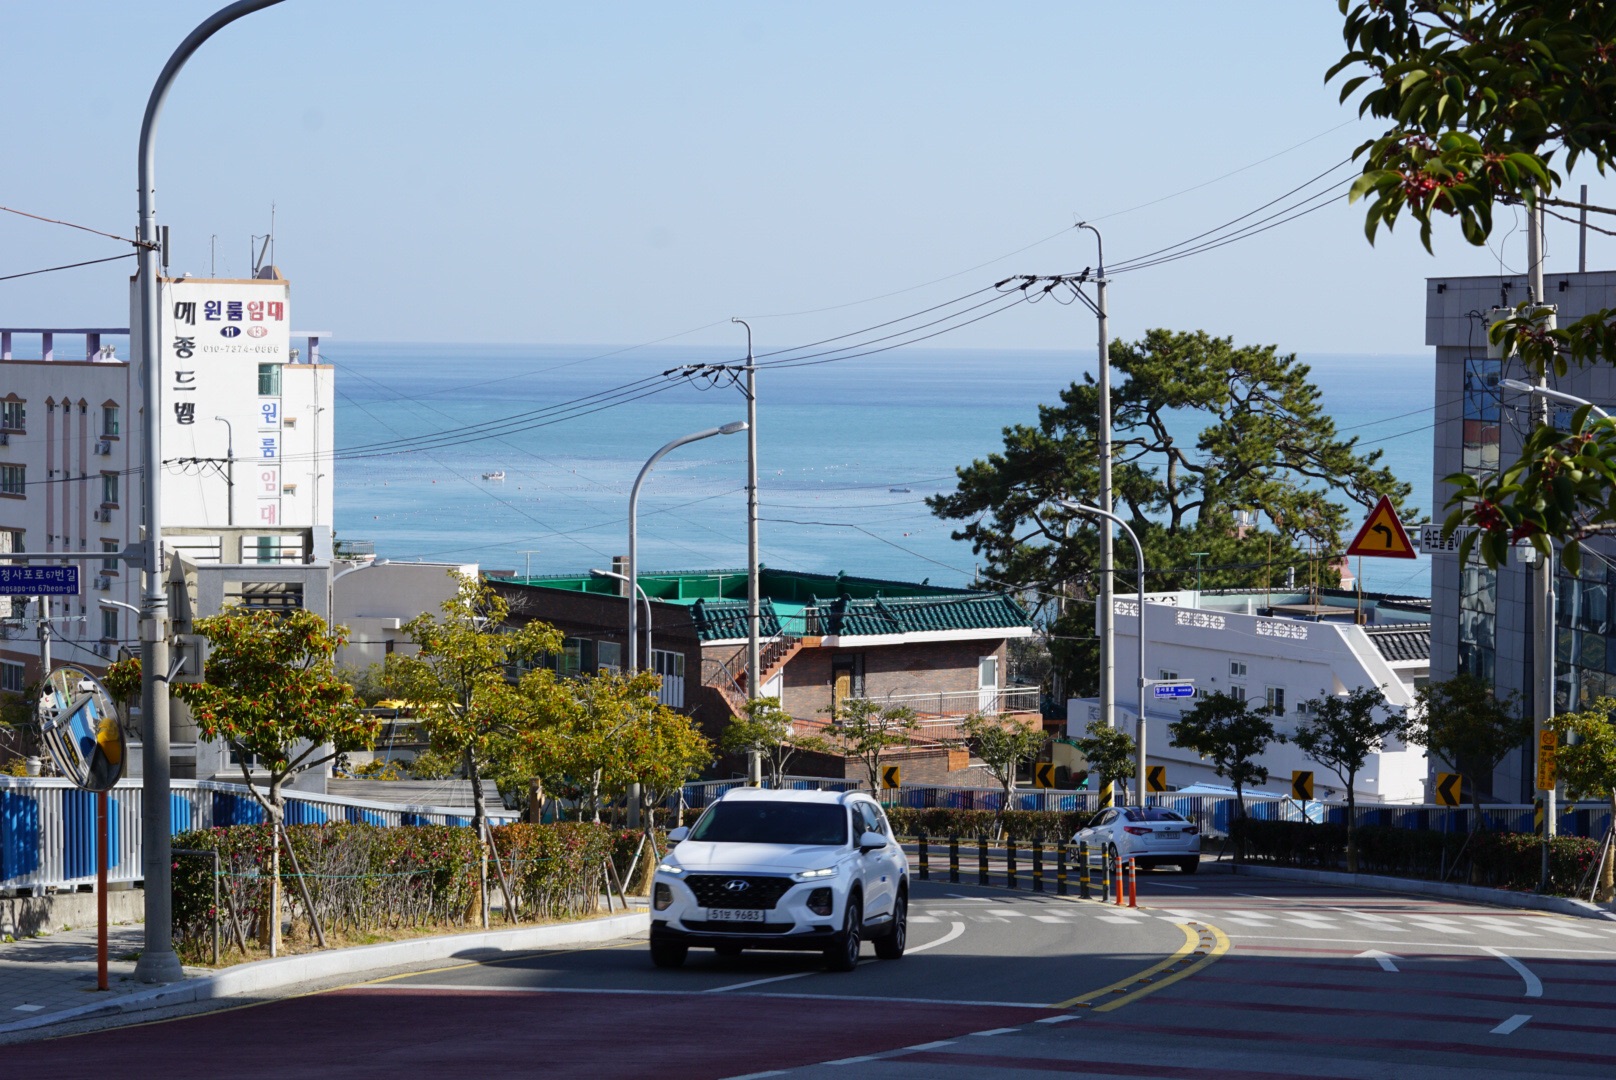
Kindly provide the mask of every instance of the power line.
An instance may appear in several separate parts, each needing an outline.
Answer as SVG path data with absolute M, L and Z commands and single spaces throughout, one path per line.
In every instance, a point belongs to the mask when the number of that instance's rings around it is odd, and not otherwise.
M 1 211 L 47 223 L 55 224 L 86 232 L 132 245 L 138 248 L 156 248 L 160 245 L 124 237 L 67 221 L 55 219 L 5 206 L 0 206 Z
M 49 267 L 40 269 L 0 276 L 0 281 L 6 281 L 58 271 L 94 265 L 136 257 L 136 253 L 130 252 L 125 254 L 103 258 Z

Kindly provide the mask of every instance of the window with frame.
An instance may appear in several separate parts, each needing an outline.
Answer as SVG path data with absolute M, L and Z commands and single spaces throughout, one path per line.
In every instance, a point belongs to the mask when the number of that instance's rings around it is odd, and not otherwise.
M 11 553 L 21 553 L 26 551 L 24 540 L 25 534 L 24 530 L 0 529 L 0 555 Z
M 652 665 L 655 673 L 666 678 L 671 677 L 683 679 L 685 672 L 685 657 L 684 653 L 676 651 L 653 649 L 652 654 Z
M 102 435 L 107 438 L 120 435 L 120 410 L 118 406 L 105 404 L 102 408 Z
M 21 401 L 7 401 L 0 404 L 0 428 L 10 431 L 24 432 L 26 425 L 26 412 L 25 403 Z
M 1286 692 L 1284 688 L 1268 687 L 1266 693 L 1267 705 L 1275 715 L 1284 715 L 1286 708 Z
M 102 539 L 101 544 L 101 550 L 105 553 L 109 553 L 109 557 L 102 558 L 100 571 L 104 574 L 113 574 L 119 571 L 119 560 L 116 556 L 121 550 L 119 541 Z
M 120 478 L 117 473 L 110 472 L 102 474 L 102 504 L 115 506 L 119 503 L 120 487 Z
M 1159 669 L 1159 679 L 1163 681 L 1176 681 L 1180 678 L 1178 672 L 1165 669 Z
M 1231 660 L 1229 663 L 1229 676 L 1232 678 L 1242 678 L 1246 676 L 1247 672 L 1247 665 L 1244 661 Z
M 1247 691 L 1245 686 L 1241 685 L 1231 685 L 1228 690 L 1228 696 L 1237 701 L 1244 702 L 1247 700 Z
M 0 465 L 0 494 L 15 495 L 21 496 L 26 494 L 26 467 L 22 465 Z
M 263 396 L 280 396 L 282 392 L 282 382 L 281 365 L 277 363 L 259 363 L 258 368 L 258 395 Z
M 0 661 L 0 690 L 17 693 L 22 693 L 26 688 L 26 669 L 23 664 L 6 661 Z
M 622 646 L 614 642 L 601 641 L 596 644 L 597 664 L 597 670 L 618 673 L 622 672 Z
M 101 637 L 103 641 L 118 641 L 120 631 L 119 622 L 119 612 L 113 608 L 101 608 Z

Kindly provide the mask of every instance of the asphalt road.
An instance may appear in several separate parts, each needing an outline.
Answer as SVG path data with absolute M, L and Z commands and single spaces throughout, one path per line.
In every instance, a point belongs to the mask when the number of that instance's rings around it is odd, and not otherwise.
M 909 955 L 899 962 L 866 959 L 852 974 L 824 973 L 816 955 L 752 953 L 728 961 L 698 950 L 680 971 L 652 969 L 643 939 L 580 950 L 501 956 L 273 1002 L 131 1028 L 3 1048 L 5 1075 L 103 1076 L 139 1061 L 161 1062 L 164 1077 L 621 1077 L 666 1074 L 689 1078 L 784 1076 L 886 1078 L 1078 1075 L 1128 1077 L 1455 1077 L 1616 1075 L 1616 924 L 1203 872 L 1193 876 L 1142 873 L 1138 912 L 1064 897 L 917 881 Z

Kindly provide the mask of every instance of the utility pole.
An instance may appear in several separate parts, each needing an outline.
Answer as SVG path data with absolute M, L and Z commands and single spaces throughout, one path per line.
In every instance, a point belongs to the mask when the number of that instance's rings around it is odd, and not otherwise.
M 524 555 L 525 559 L 524 568 L 524 579 L 531 579 L 531 554 L 539 553 L 540 549 L 527 549 L 517 552 Z
M 1103 239 L 1098 229 L 1088 223 L 1080 223 L 1079 227 L 1095 233 L 1098 250 L 1098 272 L 1096 277 L 1098 338 L 1098 403 L 1097 438 L 1099 450 L 1099 489 L 1098 508 L 1104 516 L 1100 526 L 1099 566 L 1100 592 L 1098 607 L 1101 656 L 1099 690 L 1100 715 L 1107 727 L 1116 727 L 1115 691 L 1114 546 L 1112 476 L 1112 422 L 1108 334 L 1107 280 L 1105 276 L 1103 258 Z
M 747 492 L 748 504 L 748 612 L 747 695 L 750 700 L 761 696 L 759 545 L 759 503 L 758 480 L 756 372 L 750 325 L 743 319 L 732 317 L 731 321 L 746 327 L 747 345 L 745 394 L 747 405 L 748 466 Z M 748 782 L 750 786 L 761 787 L 762 755 L 756 748 L 748 751 Z
M 1587 242 L 1588 184 L 1581 184 L 1580 191 L 1579 230 L 1578 253 L 1578 273 L 1586 273 L 1587 268 L 1586 261 Z
M 42 595 L 36 598 L 39 622 L 38 630 L 41 648 L 42 679 L 48 678 L 52 669 L 50 618 L 48 610 L 48 600 L 46 596 Z
M 1533 566 L 1533 606 L 1534 624 L 1533 647 L 1534 787 L 1538 782 L 1542 761 L 1542 738 L 1546 723 L 1554 714 L 1554 656 L 1553 595 L 1554 554 L 1551 541 L 1549 554 L 1536 560 Z M 1528 210 L 1527 252 L 1530 306 L 1534 310 L 1544 305 L 1543 266 L 1543 214 L 1541 204 L 1534 199 Z M 1539 789 L 1544 808 L 1544 827 L 1541 839 L 1541 890 L 1548 886 L 1550 842 L 1556 831 L 1556 797 L 1554 786 Z M 1539 426 L 1549 425 L 1548 395 L 1538 394 L 1534 403 L 1534 421 Z M 1536 386 L 1547 389 L 1547 368 L 1539 373 Z

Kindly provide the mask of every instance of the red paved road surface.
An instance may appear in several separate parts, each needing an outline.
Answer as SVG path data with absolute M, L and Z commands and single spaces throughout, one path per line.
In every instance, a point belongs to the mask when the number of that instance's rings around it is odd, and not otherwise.
M 597 1080 L 665 1075 L 687 1080 L 724 1077 L 888 1050 L 1001 1025 L 1024 1024 L 1048 1013 L 1039 1010 L 701 995 L 671 996 L 385 989 L 345 990 L 118 1031 L 0 1048 L 0 1074 L 7 1076 L 162 1077 L 166 1080 L 359 1077 L 392 1080 L 418 1076 L 480 1080 L 508 1077 L 586 1077 Z M 138 1062 L 154 1063 L 150 1072 L 134 1065 Z

